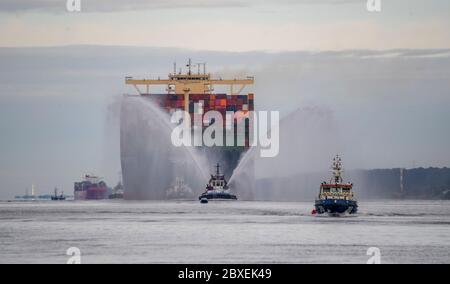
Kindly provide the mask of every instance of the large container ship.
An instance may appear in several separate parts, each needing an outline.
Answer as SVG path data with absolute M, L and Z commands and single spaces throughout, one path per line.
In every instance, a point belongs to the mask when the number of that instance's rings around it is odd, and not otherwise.
M 178 71 L 175 64 L 174 72 L 169 74 L 167 79 L 135 79 L 131 77 L 126 77 L 126 84 L 134 87 L 140 98 L 151 101 L 167 114 L 179 110 L 183 110 L 189 113 L 193 127 L 200 116 L 210 111 L 217 111 L 222 115 L 225 125 L 226 113 L 230 111 L 244 113 L 255 110 L 254 93 L 243 94 L 245 87 L 254 84 L 254 77 L 226 79 L 216 78 L 206 72 L 206 64 L 194 64 L 189 60 L 186 73 Z M 164 138 L 143 132 L 137 125 L 142 123 L 142 117 L 122 105 L 121 136 L 121 160 L 126 199 L 145 199 L 162 200 L 167 199 L 166 190 L 177 178 L 179 174 L 172 165 L 164 166 L 160 163 L 170 163 L 166 160 L 174 159 L 174 157 L 169 157 L 173 151 L 170 141 L 162 142 L 164 148 L 147 151 L 141 149 L 149 147 L 142 142 L 146 139 L 152 141 Z M 234 120 L 235 142 L 231 147 L 228 142 L 225 147 L 207 147 L 201 146 L 195 147 L 196 151 L 202 152 L 203 156 L 208 157 L 208 164 L 221 163 L 224 175 L 230 178 L 242 155 L 249 149 L 251 126 L 248 119 L 245 122 L 245 135 L 244 139 L 237 132 L 237 121 Z M 254 195 L 251 181 L 244 191 L 239 193 L 242 199 L 251 199 Z M 201 188 L 201 184 L 193 184 L 189 179 L 189 173 L 183 176 L 188 186 L 194 189 Z M 152 91 L 152 88 L 164 88 L 165 92 Z M 227 126 L 224 126 L 224 137 L 226 137 Z M 245 142 L 244 145 L 237 143 L 238 139 Z M 186 171 L 188 166 L 184 165 L 182 171 Z M 222 89 L 216 93 L 215 87 Z M 138 142 L 135 137 L 142 137 Z M 196 73 L 192 70 L 197 67 Z M 202 192 L 193 192 L 198 195 Z M 254 169 L 248 169 L 249 173 Z
M 81 182 L 76 182 L 74 185 L 74 200 L 101 200 L 109 198 L 109 191 L 107 186 L 105 182 L 98 177 L 93 175 L 86 175 L 84 180 Z

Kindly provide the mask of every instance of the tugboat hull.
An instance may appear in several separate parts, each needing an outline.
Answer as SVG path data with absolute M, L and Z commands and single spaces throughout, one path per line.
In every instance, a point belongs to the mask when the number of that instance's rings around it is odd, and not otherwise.
M 238 198 L 234 195 L 226 193 L 207 193 L 209 194 L 204 194 L 199 197 L 199 200 L 201 200 L 205 198 L 208 200 L 238 200 Z
M 66 199 L 66 197 L 60 196 L 57 197 L 53 196 L 51 198 L 52 201 L 65 201 Z
M 315 207 L 318 214 L 326 214 L 324 213 L 333 214 L 344 214 L 342 213 L 356 214 L 357 212 L 358 207 L 357 202 L 353 200 L 331 199 L 328 199 L 324 200 L 317 200 L 315 204 Z

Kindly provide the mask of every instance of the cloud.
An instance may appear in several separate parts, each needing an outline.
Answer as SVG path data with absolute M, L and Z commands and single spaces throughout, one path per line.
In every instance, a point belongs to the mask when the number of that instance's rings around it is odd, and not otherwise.
M 259 5 L 272 4 L 276 5 L 283 4 L 291 5 L 296 4 L 343 4 L 361 2 L 361 0 L 270 0 L 266 1 L 254 0 L 149 0 L 81 0 L 82 8 L 83 12 L 104 12 L 127 11 L 162 9 L 193 8 L 245 7 L 249 7 Z M 0 12 L 8 13 L 9 12 L 28 12 L 32 11 L 56 13 L 61 12 L 66 12 L 66 0 L 2 0 L 0 3 Z

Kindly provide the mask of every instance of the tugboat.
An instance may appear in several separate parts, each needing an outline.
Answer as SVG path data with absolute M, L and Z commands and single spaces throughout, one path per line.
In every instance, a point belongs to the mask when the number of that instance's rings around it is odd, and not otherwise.
M 318 198 L 315 202 L 315 209 L 312 213 L 321 214 L 338 215 L 347 213 L 350 214 L 357 214 L 358 206 L 353 190 L 353 183 L 344 183 L 342 176 L 343 169 L 342 168 L 342 161 L 338 154 L 333 160 L 332 170 L 333 172 L 333 177 L 329 183 L 324 182 L 321 184 L 320 191 Z
M 109 194 L 109 199 L 124 199 L 124 190 L 123 186 L 121 182 L 119 182 L 112 190 L 110 196 Z
M 182 178 L 176 178 L 175 183 L 170 187 L 166 190 L 166 195 L 167 199 L 171 200 L 184 199 L 191 199 L 189 200 L 195 199 L 195 196 L 191 188 L 186 184 Z
M 58 189 L 56 188 L 55 187 L 54 194 L 55 195 L 51 196 L 51 200 L 54 201 L 62 201 L 66 200 L 66 198 L 63 192 L 61 195 L 58 195 Z
M 216 169 L 216 174 L 211 176 L 209 182 L 206 187 L 206 191 L 198 199 L 203 203 L 208 203 L 205 201 L 214 200 L 237 200 L 238 198 L 234 195 L 230 193 L 229 187 L 224 175 L 220 174 L 220 166 L 221 165 L 217 164 Z

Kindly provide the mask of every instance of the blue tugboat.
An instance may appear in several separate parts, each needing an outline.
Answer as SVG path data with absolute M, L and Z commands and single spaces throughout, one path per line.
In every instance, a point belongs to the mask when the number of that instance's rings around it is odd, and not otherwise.
M 209 182 L 206 187 L 206 191 L 198 198 L 202 203 L 206 203 L 211 200 L 236 200 L 238 199 L 235 195 L 231 194 L 230 189 L 224 175 L 220 174 L 220 166 L 221 165 L 217 164 L 216 169 L 216 174 L 211 176 Z
M 321 184 L 319 196 L 315 203 L 315 209 L 312 213 L 321 214 L 337 215 L 344 214 L 357 214 L 358 206 L 353 189 L 353 183 L 344 183 L 342 176 L 343 169 L 342 168 L 342 160 L 338 155 L 333 160 L 332 170 L 333 172 L 333 176 L 329 183 L 325 182 Z

